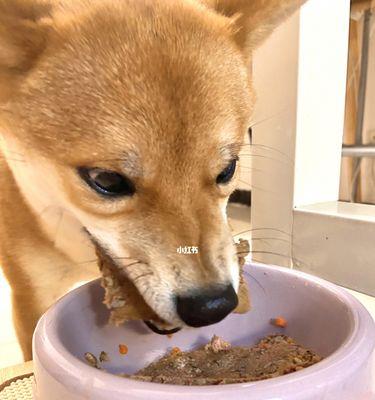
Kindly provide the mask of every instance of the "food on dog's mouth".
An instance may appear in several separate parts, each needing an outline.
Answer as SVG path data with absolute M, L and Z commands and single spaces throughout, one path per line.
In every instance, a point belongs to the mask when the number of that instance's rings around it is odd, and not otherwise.
M 272 335 L 264 338 L 252 347 L 235 347 L 217 336 L 213 337 L 210 343 L 193 351 L 183 352 L 179 349 L 174 348 L 165 356 L 149 365 L 133 375 L 122 375 L 122 376 L 142 381 L 180 385 L 217 385 L 257 381 L 280 376 L 306 368 L 322 360 L 320 356 L 298 344 L 291 338 L 284 335 Z
M 110 317 L 109 322 L 116 325 L 120 325 L 124 322 L 134 320 L 140 320 L 149 321 L 156 325 L 160 331 L 170 331 L 171 327 L 157 315 L 145 301 L 133 283 L 128 278 L 123 270 L 114 264 L 110 258 L 97 247 L 98 264 L 102 275 L 101 285 L 105 290 L 104 303 L 110 311 Z M 236 246 L 240 268 L 240 282 L 238 294 L 239 303 L 234 312 L 242 314 L 250 310 L 250 303 L 248 289 L 247 285 L 243 277 L 242 268 L 245 262 L 245 258 L 249 252 L 249 245 L 248 241 L 240 239 Z
M 273 325 L 277 327 L 284 328 L 287 326 L 287 322 L 286 319 L 280 316 L 277 317 L 272 319 L 271 318 L 270 323 Z
M 247 313 L 250 310 L 251 306 L 248 286 L 243 275 L 243 267 L 245 263 L 246 259 L 245 259 L 248 255 L 250 251 L 250 245 L 248 241 L 243 239 L 239 239 L 239 242 L 235 244 L 237 252 L 238 259 L 240 270 L 240 278 L 238 294 L 238 300 L 239 300 L 237 308 L 234 311 L 234 313 L 243 314 Z
M 104 304 L 111 310 L 109 322 L 118 326 L 123 322 L 133 320 L 160 320 L 154 312 L 147 304 L 142 297 L 133 283 L 130 281 L 122 270 L 113 264 L 110 258 L 97 249 L 98 262 L 102 277 L 101 283 L 105 291 Z

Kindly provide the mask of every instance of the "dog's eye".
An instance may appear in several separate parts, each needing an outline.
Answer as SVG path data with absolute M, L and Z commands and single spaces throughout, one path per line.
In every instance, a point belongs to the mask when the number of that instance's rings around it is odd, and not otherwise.
M 237 163 L 237 159 L 233 159 L 227 167 L 217 176 L 216 181 L 217 184 L 223 184 L 227 183 L 233 178 L 236 168 Z
M 132 196 L 135 192 L 135 187 L 132 181 L 126 177 L 116 172 L 106 170 L 97 168 L 85 168 L 83 167 L 78 169 L 79 174 L 84 181 L 93 189 L 100 194 L 107 196 Z

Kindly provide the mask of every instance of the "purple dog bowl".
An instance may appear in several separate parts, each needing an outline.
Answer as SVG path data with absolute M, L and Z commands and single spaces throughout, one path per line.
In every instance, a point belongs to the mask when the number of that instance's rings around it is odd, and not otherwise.
M 328 282 L 293 270 L 263 265 L 247 265 L 245 270 L 252 297 L 252 310 L 244 315 L 231 315 L 219 324 L 199 329 L 186 329 L 169 338 L 151 333 L 142 322 L 133 322 L 117 327 L 107 325 L 108 312 L 102 303 L 103 293 L 98 281 L 91 282 L 69 293 L 48 310 L 39 322 L 34 335 L 35 400 L 112 400 L 135 399 L 175 400 L 180 399 L 203 399 L 228 400 L 232 399 L 273 400 L 375 400 L 374 356 L 375 352 L 375 323 L 362 305 L 344 290 Z M 236 345 L 251 345 L 263 336 L 281 331 L 325 357 L 323 361 L 309 368 L 280 377 L 252 383 L 216 386 L 188 387 L 139 382 L 115 375 L 121 373 L 132 373 L 164 354 L 174 345 L 186 350 L 208 342 L 212 335 L 216 334 Z M 84 360 L 84 353 L 89 352 L 98 355 L 104 349 L 111 359 L 103 365 L 110 373 L 90 367 Z M 287 329 L 276 328 L 270 325 L 270 319 L 280 315 L 288 319 Z M 130 349 L 126 356 L 119 355 L 118 346 L 123 342 Z

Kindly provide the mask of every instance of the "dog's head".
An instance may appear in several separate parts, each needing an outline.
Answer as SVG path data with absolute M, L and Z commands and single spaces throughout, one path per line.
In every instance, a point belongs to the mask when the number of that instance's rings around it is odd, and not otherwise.
M 276 25 L 300 5 L 301 0 L 252 0 L 108 0 L 54 1 L 0 0 L 0 66 L 1 120 L 5 141 L 15 143 L 27 157 L 27 167 L 35 172 L 34 190 L 43 191 L 63 208 L 74 214 L 93 238 L 129 276 L 147 302 L 161 318 L 173 325 L 201 326 L 219 321 L 236 307 L 239 271 L 237 258 L 225 212 L 228 197 L 236 186 L 238 157 L 251 115 L 254 99 L 248 69 L 253 50 L 267 37 Z

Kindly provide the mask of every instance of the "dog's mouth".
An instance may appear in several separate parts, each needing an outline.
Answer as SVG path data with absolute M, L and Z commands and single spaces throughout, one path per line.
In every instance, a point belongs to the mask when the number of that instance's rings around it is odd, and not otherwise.
M 170 335 L 175 333 L 181 330 L 181 327 L 171 328 L 173 329 L 167 329 L 156 326 L 152 321 L 147 321 L 145 320 L 144 322 L 149 329 L 156 333 L 160 335 Z
M 146 325 L 151 331 L 160 335 L 169 335 L 177 332 L 182 328 L 169 323 L 160 317 L 156 311 L 150 305 L 146 304 L 144 297 L 138 290 L 132 281 L 124 274 L 122 266 L 117 263 L 115 258 L 88 232 L 89 236 L 95 247 L 98 258 L 98 262 L 101 273 L 103 274 L 102 285 L 105 289 L 106 293 L 105 303 L 110 310 L 112 322 L 119 324 L 128 320 L 136 319 L 137 320 L 143 320 Z M 119 299 L 123 301 L 122 305 L 114 305 L 114 301 L 118 302 Z M 125 303 L 128 308 L 124 311 Z

